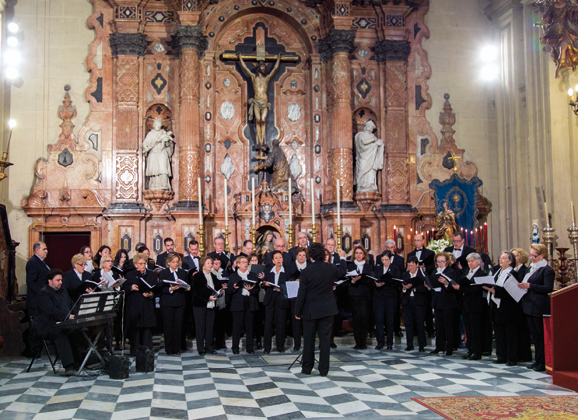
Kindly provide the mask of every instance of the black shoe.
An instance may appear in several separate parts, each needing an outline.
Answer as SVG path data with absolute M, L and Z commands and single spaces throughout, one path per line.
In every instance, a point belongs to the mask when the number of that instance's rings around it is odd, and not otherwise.
M 233 350 L 232 353 L 235 354 L 239 354 L 239 350 L 237 349 L 238 350 Z
M 511 366 L 516 366 L 517 364 L 517 362 L 509 362 L 509 360 L 506 364 L 506 366 L 513 367 Z
M 482 357 L 478 354 L 472 354 L 466 359 L 469 360 L 481 360 Z
M 259 350 L 263 349 L 262 348 L 262 344 L 261 341 L 257 341 L 256 345 L 256 349 Z
M 428 333 L 428 337 L 431 338 L 435 338 L 435 333 Z
M 448 356 L 452 356 L 453 354 L 453 352 L 451 351 L 446 351 L 445 355 Z
M 200 351 L 197 353 L 201 356 L 205 355 L 205 351 Z
M 396 331 L 395 334 L 395 336 L 402 338 L 403 337 L 403 333 L 400 331 Z
M 504 364 L 507 362 L 504 360 L 495 360 L 491 363 L 496 364 Z
M 356 345 L 352 348 L 355 349 L 360 350 L 366 348 L 365 346 L 360 345 Z
M 328 375 L 328 372 L 320 372 L 320 376 L 325 377 Z
M 383 349 L 384 345 L 382 344 L 378 344 L 375 348 L 376 350 L 380 350 Z
M 293 351 L 297 352 L 300 351 L 300 346 L 297 346 L 293 348 Z
M 413 346 L 409 346 L 407 347 L 406 347 L 404 351 L 413 351 L 414 349 L 414 347 Z
M 439 349 L 435 349 L 432 351 L 430 351 L 430 354 L 439 354 L 440 350 Z
M 534 369 L 535 366 L 536 368 L 537 364 L 536 362 L 535 362 L 531 364 L 526 366 L 526 368 L 530 369 Z
M 545 365 L 538 365 L 534 367 L 533 370 L 537 372 L 545 372 L 546 368 L 545 370 Z
M 247 350 L 247 354 L 254 354 L 254 351 L 252 350 L 248 351 L 250 350 Z
M 461 358 L 465 360 L 469 358 L 472 354 L 471 352 L 468 352 L 460 357 L 463 357 Z
M 74 375 L 75 373 L 74 367 L 71 365 L 70 365 L 65 368 L 65 376 L 69 377 Z
M 492 354 L 492 352 L 490 351 L 488 352 L 482 352 L 482 356 L 491 356 Z
M 217 354 L 217 351 L 213 349 L 213 350 L 208 351 L 209 354 Z
M 419 352 L 425 352 L 425 348 L 423 347 L 419 347 Z
M 334 342 L 331 342 L 330 345 L 330 347 L 334 349 L 338 347 L 337 346 Z
M 303 369 L 302 369 L 301 373 L 306 375 L 310 375 L 311 373 L 311 371 L 307 371 Z
M 264 350 L 264 354 L 270 354 L 270 350 Z
M 277 348 L 277 352 L 281 353 L 285 353 L 285 349 L 283 348 Z
M 388 346 L 387 345 L 386 350 L 393 350 L 392 346 Z

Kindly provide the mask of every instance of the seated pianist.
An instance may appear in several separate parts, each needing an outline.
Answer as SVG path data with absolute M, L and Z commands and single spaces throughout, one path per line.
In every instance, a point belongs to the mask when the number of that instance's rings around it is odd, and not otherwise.
M 32 328 L 37 337 L 44 339 L 53 339 L 59 356 L 65 369 L 65 376 L 71 376 L 75 374 L 74 368 L 75 360 L 72 348 L 70 336 L 73 331 L 65 328 L 57 327 L 56 324 L 67 319 L 73 319 L 74 315 L 68 315 L 74 304 L 69 295 L 66 289 L 62 288 L 63 280 L 63 274 L 61 270 L 53 269 L 47 273 L 46 278 L 47 284 L 40 291 L 37 297 L 37 314 L 34 318 L 32 324 Z

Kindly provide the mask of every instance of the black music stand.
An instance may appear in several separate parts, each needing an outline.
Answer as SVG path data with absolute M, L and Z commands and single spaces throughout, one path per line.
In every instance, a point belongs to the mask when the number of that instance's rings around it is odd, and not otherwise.
M 109 321 L 116 316 L 116 305 L 118 301 L 119 292 L 98 292 L 81 295 L 70 312 L 74 315 L 75 324 L 81 326 L 80 331 L 89 346 L 88 351 L 80 367 L 77 372 L 78 375 L 83 371 L 91 354 L 93 351 L 103 364 L 104 360 L 96 346 L 101 335 Z M 85 327 L 94 326 L 98 328 L 96 337 L 92 341 L 85 331 Z

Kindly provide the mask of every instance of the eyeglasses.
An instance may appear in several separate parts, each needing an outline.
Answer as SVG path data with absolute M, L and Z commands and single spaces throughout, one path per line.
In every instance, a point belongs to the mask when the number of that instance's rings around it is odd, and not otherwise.
M 92 254 L 92 251 L 84 251 L 84 254 Z
M 136 265 L 146 265 L 146 262 L 137 262 Z
M 536 255 L 530 254 L 529 257 L 532 258 L 537 258 L 541 255 Z

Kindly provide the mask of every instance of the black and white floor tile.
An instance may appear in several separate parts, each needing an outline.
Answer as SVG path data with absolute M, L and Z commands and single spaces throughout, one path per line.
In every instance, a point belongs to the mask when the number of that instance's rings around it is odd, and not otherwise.
M 195 349 L 178 356 L 167 356 L 163 349 L 156 353 L 155 373 L 136 373 L 133 365 L 127 380 L 112 380 L 106 375 L 93 372 L 84 376 L 64 377 L 62 369 L 54 376 L 47 359 L 36 361 L 29 373 L 25 373 L 29 360 L 0 360 L 0 419 L 18 420 L 23 419 L 46 420 L 69 419 L 105 420 L 152 419 L 283 419 L 349 417 L 354 418 L 437 419 L 441 417 L 413 401 L 413 397 L 458 396 L 576 395 L 570 391 L 552 385 L 551 376 L 526 369 L 523 365 L 512 367 L 492 364 L 493 356 L 477 361 L 463 361 L 460 351 L 449 357 L 434 356 L 426 353 L 400 351 L 406 346 L 399 343 L 394 351 L 355 350 L 343 341 L 332 351 L 331 368 L 328 377 L 320 377 L 315 369 L 310 376 L 302 374 L 299 363 L 287 369 L 299 354 L 274 352 L 266 356 L 262 353 L 233 355 L 230 349 L 214 355 L 199 356 Z

